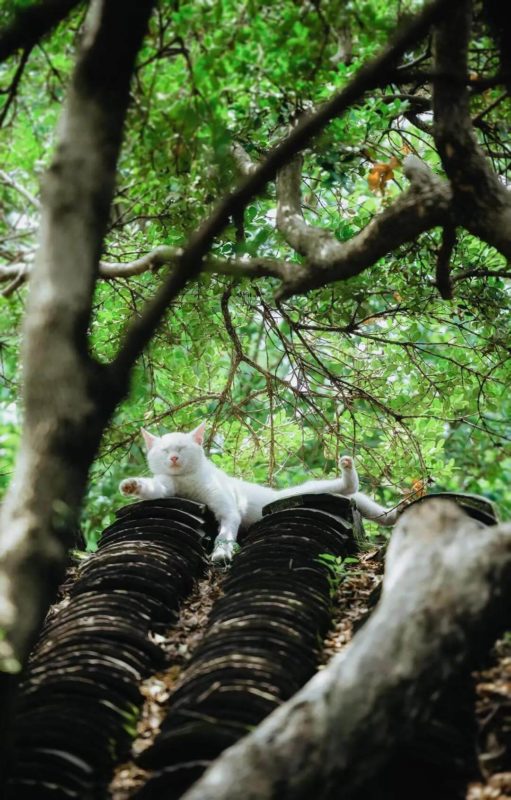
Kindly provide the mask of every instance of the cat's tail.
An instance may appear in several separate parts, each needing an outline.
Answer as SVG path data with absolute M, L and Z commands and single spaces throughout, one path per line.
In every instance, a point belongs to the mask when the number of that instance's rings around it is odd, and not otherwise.
M 366 495 L 360 492 L 356 492 L 349 497 L 355 501 L 356 507 L 364 518 L 375 522 L 383 526 L 393 526 L 403 509 L 403 504 L 401 503 L 393 509 L 386 509 L 375 501 L 370 498 Z

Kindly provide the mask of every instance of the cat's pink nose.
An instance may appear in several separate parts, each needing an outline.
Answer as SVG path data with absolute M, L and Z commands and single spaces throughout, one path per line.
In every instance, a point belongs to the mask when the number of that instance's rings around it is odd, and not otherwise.
M 179 457 L 174 455 L 173 457 L 172 455 L 170 459 L 173 464 L 177 464 Z

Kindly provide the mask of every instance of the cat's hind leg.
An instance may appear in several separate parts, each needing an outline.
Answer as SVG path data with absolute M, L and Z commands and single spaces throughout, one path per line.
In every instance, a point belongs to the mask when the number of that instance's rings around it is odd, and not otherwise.
M 357 471 L 354 464 L 354 459 L 350 456 L 344 455 L 339 458 L 339 465 L 341 469 L 341 488 L 337 490 L 337 493 L 346 494 L 352 494 L 358 491 L 359 487 L 359 479 Z
M 350 495 L 358 491 L 359 481 L 353 458 L 346 455 L 340 458 L 339 463 L 341 474 L 341 478 L 318 480 L 311 480 L 299 485 L 278 491 L 278 497 L 281 498 L 291 497 L 296 495 L 309 493 L 313 494 L 326 493 L 332 493 L 344 495 Z

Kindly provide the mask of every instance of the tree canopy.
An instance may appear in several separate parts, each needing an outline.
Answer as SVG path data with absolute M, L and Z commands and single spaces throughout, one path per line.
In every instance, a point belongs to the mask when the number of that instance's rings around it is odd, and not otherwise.
M 90 545 L 115 508 L 118 480 L 143 464 L 139 425 L 158 432 L 191 428 L 206 418 L 210 453 L 222 468 L 248 479 L 283 485 L 314 475 L 334 475 L 341 452 L 355 453 L 364 489 L 390 504 L 427 487 L 483 492 L 505 511 L 511 509 L 509 415 L 509 202 L 507 195 L 510 115 L 506 45 L 495 32 L 501 22 L 497 3 L 454 3 L 449 20 L 432 34 L 446 4 L 379 0 L 265 3 L 258 0 L 177 0 L 156 5 L 135 63 L 115 187 L 81 346 L 97 367 L 97 392 L 122 391 L 127 371 L 147 343 L 132 372 L 129 396 L 116 408 L 91 471 L 82 524 Z M 102 117 L 84 113 L 99 143 L 111 141 L 109 110 L 125 90 L 107 43 L 73 75 L 76 51 L 88 45 L 84 3 L 59 0 L 35 5 L 17 1 L 0 9 L 0 144 L 3 155 L 0 177 L 0 274 L 3 310 L 0 320 L 2 429 L 0 479 L 6 488 L 12 475 L 25 409 L 40 402 L 33 396 L 20 403 L 21 363 L 20 328 L 27 315 L 36 318 L 42 295 L 27 309 L 27 293 L 35 263 L 41 207 L 55 191 L 47 183 L 41 199 L 39 184 L 57 149 L 58 159 L 70 155 L 74 102 L 56 127 L 71 86 L 77 98 L 97 100 L 91 88 L 102 83 Z M 66 165 L 65 192 L 53 200 L 62 214 L 87 193 L 95 168 L 73 156 Z M 80 261 L 81 243 L 75 236 L 76 252 L 54 242 L 58 260 L 53 283 L 89 280 Z M 72 426 L 60 433 L 71 455 L 82 446 Z M 47 351 L 31 360 L 44 375 L 55 354 Z M 93 187 L 90 217 L 107 201 Z M 193 249 L 212 211 L 208 242 Z M 146 308 L 161 286 L 156 312 Z M 48 378 L 48 389 L 59 393 L 58 379 Z M 59 161 L 49 177 L 59 180 Z M 115 167 L 114 151 L 104 161 Z M 82 148 L 92 140 L 84 130 Z
M 408 190 L 401 162 L 414 153 L 437 175 L 445 174 L 432 136 L 431 45 L 427 38 L 411 48 L 381 86 L 374 88 L 331 124 L 262 196 L 256 197 L 215 242 L 206 274 L 190 284 L 174 303 L 134 373 L 129 397 L 116 413 L 92 472 L 84 525 L 91 534 L 112 513 L 118 480 L 143 459 L 138 430 L 141 423 L 159 432 L 190 427 L 207 418 L 211 451 L 222 468 L 251 479 L 284 485 L 308 475 L 332 474 L 340 452 L 355 452 L 367 491 L 381 491 L 388 502 L 413 489 L 415 481 L 432 482 L 435 487 L 482 492 L 509 508 L 511 465 L 508 431 L 509 276 L 504 255 L 465 229 L 454 229 L 447 244 L 438 225 L 401 244 L 398 224 L 387 234 L 399 244 L 350 281 L 333 281 L 311 292 L 275 301 L 279 283 L 274 265 L 287 265 L 291 271 L 307 260 L 308 248 L 349 243 Z M 421 6 L 416 2 L 218 2 L 162 3 L 155 13 L 136 65 L 116 187 L 102 259 L 118 266 L 116 276 L 97 281 L 89 344 L 99 361 L 109 361 L 119 348 L 124 329 L 161 282 L 173 257 L 140 266 L 141 274 L 122 276 L 125 266 L 165 245 L 170 254 L 184 244 L 215 202 L 285 136 L 294 123 L 343 87 L 366 61 L 381 50 L 397 25 Z M 1 66 L 1 247 L 4 306 L 1 317 L 2 393 L 2 484 L 9 482 L 21 422 L 19 328 L 24 313 L 26 289 L 22 282 L 33 261 L 39 216 L 39 179 L 51 156 L 56 126 L 82 30 L 84 7 L 78 8 L 42 41 L 29 44 Z M 470 112 L 479 146 L 505 185 L 509 161 L 509 98 L 489 80 L 499 68 L 498 47 L 479 11 L 469 46 Z M 399 161 L 390 179 L 370 185 L 375 166 L 394 160 Z M 244 265 L 260 267 L 261 277 L 242 278 Z M 16 3 L 2 13 L 4 23 L 24 3 Z M 294 217 L 301 212 L 304 231 L 293 231 Z

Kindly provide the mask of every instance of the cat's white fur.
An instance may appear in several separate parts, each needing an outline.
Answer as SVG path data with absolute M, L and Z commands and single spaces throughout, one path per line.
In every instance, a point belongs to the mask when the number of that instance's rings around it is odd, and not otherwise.
M 340 460 L 341 477 L 329 480 L 311 480 L 293 487 L 279 490 L 251 483 L 229 476 L 207 459 L 202 446 L 205 427 L 204 423 L 189 433 L 176 432 L 157 437 L 142 428 L 147 454 L 148 465 L 153 474 L 152 478 L 129 478 L 122 481 L 119 487 L 122 494 L 143 499 L 155 499 L 176 496 L 181 496 L 206 504 L 213 512 L 219 523 L 219 530 L 212 557 L 213 562 L 228 562 L 232 557 L 239 526 L 247 527 L 261 518 L 263 507 L 275 500 L 305 493 L 318 493 L 331 492 L 352 498 L 363 517 L 373 520 L 383 525 L 393 525 L 401 509 L 397 508 L 388 511 L 366 495 L 358 491 L 359 485 L 358 475 L 350 456 L 342 456 Z

